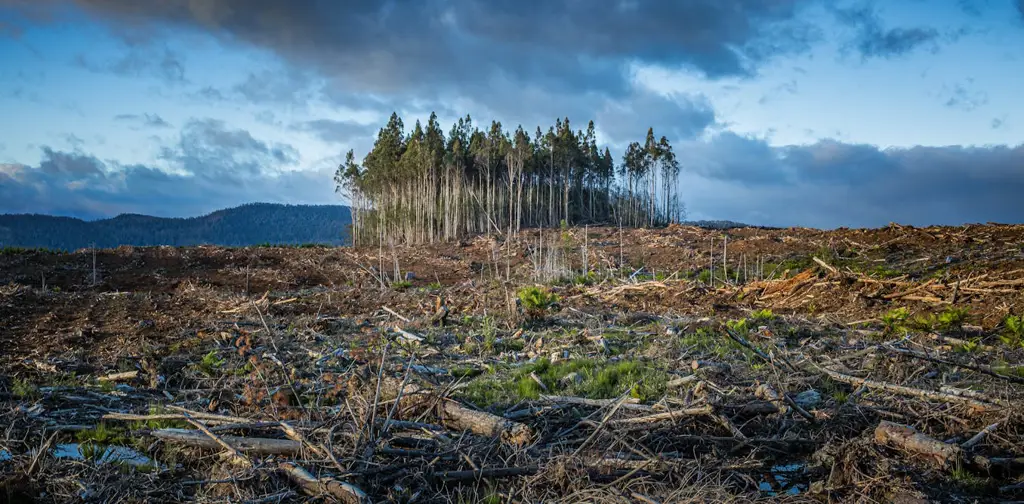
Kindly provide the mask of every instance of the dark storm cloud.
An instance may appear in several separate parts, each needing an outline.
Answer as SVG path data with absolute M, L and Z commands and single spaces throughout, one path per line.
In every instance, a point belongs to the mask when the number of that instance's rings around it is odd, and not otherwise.
M 926 44 L 935 44 L 940 38 L 940 32 L 934 28 L 924 27 L 914 27 L 906 28 L 900 27 L 885 29 L 878 15 L 870 5 L 862 5 L 857 7 L 847 8 L 832 8 L 840 22 L 855 29 L 857 38 L 851 43 L 851 48 L 861 55 L 863 59 L 878 58 L 890 58 L 904 55 Z
M 19 164 L 0 164 L 0 213 L 42 213 L 90 218 L 107 217 L 123 213 L 137 213 L 166 216 L 185 216 L 202 214 L 217 209 L 253 201 L 286 202 L 320 202 L 332 198 L 333 188 L 323 182 L 331 180 L 329 166 L 303 171 L 285 171 L 279 167 L 297 163 L 297 154 L 291 146 L 261 142 L 242 130 L 233 130 L 216 121 L 195 121 L 184 127 L 178 145 L 165 148 L 161 157 L 172 165 L 173 173 L 142 165 L 122 165 L 115 162 L 104 162 L 84 152 L 64 152 L 43 146 L 41 162 L 34 166 Z
M 824 140 L 808 145 L 772 147 L 762 140 L 723 133 L 706 142 L 692 142 L 677 149 L 687 177 L 682 186 L 688 207 L 710 216 L 770 225 L 799 225 L 821 227 L 856 226 L 882 226 L 891 221 L 918 225 L 981 222 L 1024 222 L 1024 207 L 1019 204 L 1019 194 L 1024 193 L 1024 145 L 1015 147 L 966 147 L 958 146 L 879 149 L 874 146 Z
M 625 91 L 627 80 L 621 65 L 629 61 L 693 67 L 712 77 L 746 75 L 778 53 L 804 50 L 818 31 L 796 20 L 799 9 L 810 0 L 674 0 L 589 2 L 533 0 L 349 0 L 345 2 L 256 0 L 230 0 L 138 2 L 123 0 L 3 0 L 10 6 L 58 6 L 71 3 L 120 27 L 186 27 L 272 50 L 293 64 L 308 65 L 354 89 L 388 91 L 489 78 L 498 75 L 518 81 L 538 82 L 557 90 L 597 89 L 611 93 Z
M 141 115 L 135 114 L 120 114 L 114 117 L 115 120 L 122 121 L 133 122 L 147 127 L 156 128 L 168 128 L 172 126 L 157 114 L 146 113 Z

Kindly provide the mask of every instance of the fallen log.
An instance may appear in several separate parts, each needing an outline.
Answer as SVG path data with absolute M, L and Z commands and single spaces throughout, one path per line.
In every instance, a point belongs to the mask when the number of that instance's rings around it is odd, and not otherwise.
M 242 453 L 261 454 L 292 455 L 298 454 L 301 450 L 303 444 L 297 441 L 278 439 L 231 436 L 218 436 L 222 440 Z M 219 449 L 224 448 L 221 444 L 199 430 L 195 430 L 171 428 L 152 430 L 149 435 L 165 441 L 179 443 L 190 446 L 208 449 Z
M 201 432 L 218 445 L 224 448 L 231 457 L 235 463 L 251 467 L 253 465 L 252 461 L 231 444 L 226 441 L 221 437 L 209 430 L 203 423 L 196 420 L 191 416 L 184 412 L 185 419 L 194 426 Z
M 885 344 L 884 348 L 896 353 L 923 360 L 936 363 L 964 368 L 984 374 L 1016 383 L 1024 384 L 1024 378 L 999 373 L 989 366 L 983 366 L 964 363 L 949 360 L 908 349 L 895 347 Z
M 664 412 L 640 417 L 612 420 L 608 421 L 607 425 L 611 426 L 616 425 L 622 425 L 650 423 L 667 420 L 678 420 L 686 417 L 695 416 L 709 415 L 713 413 L 713 409 L 709 404 L 702 407 L 683 409 Z
M 317 478 L 303 468 L 292 462 L 284 462 L 278 466 L 289 478 L 292 482 L 299 486 L 305 494 L 315 497 L 329 495 L 341 502 L 348 504 L 356 504 L 369 503 L 370 499 L 362 490 L 355 486 L 332 478 Z
M 197 412 L 191 412 L 184 409 L 185 413 L 170 413 L 152 414 L 144 415 L 127 413 L 113 412 L 104 414 L 102 418 L 106 420 L 137 421 L 164 420 L 186 420 L 186 414 L 191 415 L 192 418 L 201 420 L 207 423 L 236 424 L 241 425 L 249 425 L 257 423 L 249 419 Z
M 533 436 L 533 432 L 527 425 L 504 418 L 487 412 L 469 409 L 451 400 L 444 400 L 442 406 L 442 418 L 445 423 L 457 429 L 467 430 L 479 435 L 499 438 L 504 442 L 517 446 L 527 445 Z
M 982 441 L 990 433 L 996 430 L 1000 425 L 999 421 L 986 427 L 973 436 L 968 440 L 961 444 L 961 449 L 969 450 Z
M 523 446 L 533 438 L 533 431 L 526 425 L 486 412 L 468 408 L 453 400 L 442 398 L 439 407 L 443 423 L 447 426 L 457 429 L 466 430 L 482 436 L 498 437 L 504 442 L 517 446 Z M 387 378 L 382 382 L 381 401 L 399 398 L 409 404 L 422 407 L 433 403 L 434 395 L 430 391 L 415 384 L 404 384 L 395 378 Z
M 818 367 L 822 372 L 834 380 L 850 384 L 858 387 L 862 386 L 871 389 L 881 390 L 901 395 L 954 403 L 964 404 L 978 410 L 996 409 L 996 405 L 968 397 L 940 392 L 918 389 L 885 382 L 851 376 L 832 370 Z
M 130 371 L 122 372 L 118 373 L 114 373 L 103 376 L 97 378 L 98 381 L 119 381 L 130 380 L 135 379 L 138 375 L 138 370 L 134 370 Z
M 551 403 L 572 404 L 595 407 L 607 407 L 612 405 L 617 401 L 613 399 L 593 399 L 571 396 L 555 396 L 542 394 L 539 400 Z M 654 411 L 653 407 L 647 405 L 639 404 L 639 400 L 632 398 L 628 398 L 621 403 L 621 408 L 626 409 L 644 411 Z
M 919 432 L 912 427 L 882 420 L 874 431 L 874 439 L 876 443 L 882 444 L 916 456 L 940 468 L 952 468 L 956 462 L 962 458 L 962 449 L 956 445 L 945 443 Z
M 530 475 L 536 474 L 539 470 L 539 466 L 527 466 L 523 467 L 488 468 L 473 470 L 445 471 L 435 472 L 432 476 L 438 479 L 446 481 L 460 481 L 510 477 Z

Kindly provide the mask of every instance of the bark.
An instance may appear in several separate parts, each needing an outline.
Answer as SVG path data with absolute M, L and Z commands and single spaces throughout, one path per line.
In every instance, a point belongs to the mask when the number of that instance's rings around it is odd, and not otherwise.
M 234 448 L 244 453 L 255 454 L 295 455 L 301 451 L 302 446 L 301 442 L 291 440 L 230 436 L 219 436 L 220 439 Z M 151 431 L 152 436 L 165 441 L 179 443 L 189 446 L 210 449 L 219 449 L 223 446 L 212 438 L 198 430 L 167 428 Z
M 288 476 L 291 481 L 301 488 L 304 493 L 314 497 L 326 494 L 331 496 L 341 502 L 348 504 L 356 504 L 369 503 L 370 499 L 362 490 L 353 485 L 330 478 L 317 478 L 303 468 L 292 462 L 284 462 L 279 465 L 280 470 Z
M 940 468 L 948 468 L 953 466 L 956 461 L 962 457 L 962 451 L 959 446 L 945 443 L 919 432 L 912 427 L 887 421 L 881 421 L 874 431 L 874 438 L 876 443 L 882 444 L 919 457 L 928 462 Z

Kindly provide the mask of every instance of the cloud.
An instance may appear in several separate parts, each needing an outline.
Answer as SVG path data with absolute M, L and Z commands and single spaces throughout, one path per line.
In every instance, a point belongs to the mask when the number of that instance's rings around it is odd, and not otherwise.
M 254 201 L 308 203 L 330 201 L 334 196 L 330 182 L 331 166 L 321 166 L 308 170 L 279 170 L 278 165 L 295 163 L 297 154 L 290 146 L 260 142 L 243 130 L 232 130 L 215 121 L 195 121 L 185 127 L 178 145 L 165 149 L 163 159 L 171 164 L 172 172 L 143 165 L 122 165 L 115 162 L 104 162 L 87 153 L 59 151 L 43 146 L 41 162 L 35 166 L 14 163 L 0 164 L 0 213 L 41 213 L 89 218 L 109 217 L 122 213 L 134 213 L 164 216 L 186 216 L 203 214 L 217 209 Z
M 631 141 L 642 141 L 646 135 L 647 129 L 653 126 L 657 137 L 665 136 L 674 141 L 693 138 L 701 134 L 706 128 L 715 123 L 716 115 L 707 98 L 702 96 L 674 95 L 668 96 L 640 89 L 627 99 L 620 101 L 609 101 L 596 113 L 595 124 L 605 136 L 605 140 L 614 145 L 622 146 Z
M 299 152 L 289 144 L 264 142 L 255 138 L 246 130 L 227 128 L 223 121 L 211 119 L 191 120 L 182 130 L 179 142 L 175 145 L 163 147 L 159 155 L 160 159 L 174 163 L 187 173 L 214 176 L 225 181 L 236 182 L 243 182 L 250 177 L 283 171 L 282 168 L 297 164 L 299 160 Z
M 851 47 L 859 53 L 863 59 L 880 58 L 891 58 L 905 55 L 922 46 L 930 43 L 937 47 L 936 43 L 940 37 L 938 30 L 928 27 L 915 27 L 907 28 L 899 27 L 886 29 L 882 26 L 880 18 L 870 6 L 859 6 L 850 8 L 832 7 L 839 22 L 855 29 L 856 35 Z
M 287 104 L 298 106 L 305 106 L 317 93 L 312 76 L 292 68 L 265 70 L 258 73 L 249 73 L 245 80 L 235 85 L 231 90 L 249 102 L 278 105 Z
M 633 61 L 694 68 L 711 77 L 749 75 L 777 54 L 807 50 L 809 40 L 818 36 L 817 29 L 799 19 L 798 12 L 812 0 L 663 0 L 606 2 L 600 6 L 578 1 L 512 0 L 352 0 L 344 2 L 305 0 L 284 3 L 274 0 L 170 0 L 141 3 L 118 0 L 42 0 L 14 5 L 44 5 L 59 13 L 57 7 L 70 3 L 121 28 L 144 32 L 143 28 L 183 27 L 227 40 L 269 49 L 291 63 L 311 68 L 354 91 L 393 92 L 412 88 L 424 89 L 466 81 L 483 81 L 498 75 L 520 82 L 536 82 L 554 90 L 598 90 L 609 93 L 624 92 L 626 80 L 621 68 Z
M 968 79 L 967 84 L 957 84 L 950 90 L 948 99 L 944 102 L 946 107 L 955 108 L 965 111 L 971 111 L 988 103 L 988 94 L 983 91 L 977 91 L 969 89 L 969 85 L 973 83 L 973 79 Z
M 168 128 L 172 126 L 157 114 L 152 114 L 146 113 L 141 115 L 135 114 L 120 114 L 115 116 L 114 119 L 120 121 L 136 122 L 146 127 L 157 128 Z
M 126 54 L 113 59 L 97 59 L 82 53 L 77 54 L 73 60 L 76 65 L 87 70 L 99 73 L 109 73 L 120 76 L 137 77 L 144 76 L 156 78 L 168 83 L 186 83 L 184 62 L 181 55 L 167 48 L 158 48 L 150 46 L 136 46 L 128 48 Z
M 823 140 L 813 144 L 773 147 L 762 139 L 721 133 L 707 141 L 695 141 L 676 147 L 684 174 L 682 195 L 689 208 L 700 213 L 694 217 L 724 218 L 759 224 L 784 226 L 795 225 L 831 228 L 841 226 L 882 226 L 892 221 L 917 225 L 983 222 L 1024 222 L 1024 207 L 1018 204 L 1018 195 L 1024 191 L 1024 173 L 1019 168 L 1024 161 L 1024 146 L 975 147 L 955 146 L 880 149 L 874 146 Z
M 373 136 L 379 127 L 375 125 L 367 125 L 352 121 L 343 121 L 323 119 L 318 119 L 294 124 L 290 127 L 294 130 L 308 132 L 312 133 L 325 142 L 330 143 L 350 143 L 354 139 L 365 139 Z

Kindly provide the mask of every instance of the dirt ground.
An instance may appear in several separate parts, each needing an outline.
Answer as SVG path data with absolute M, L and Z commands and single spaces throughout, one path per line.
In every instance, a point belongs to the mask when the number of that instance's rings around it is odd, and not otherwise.
M 63 253 L 6 249 L 0 256 L 0 409 L 0 499 L 42 502 L 358 502 L 744 502 L 1000 502 L 1024 499 L 1021 407 L 1024 331 L 1015 317 L 1024 316 L 1024 226 L 992 225 L 918 228 L 892 225 L 878 229 L 703 229 L 697 228 L 528 230 L 512 241 L 490 236 L 415 247 L 332 248 L 318 247 L 149 247 Z

